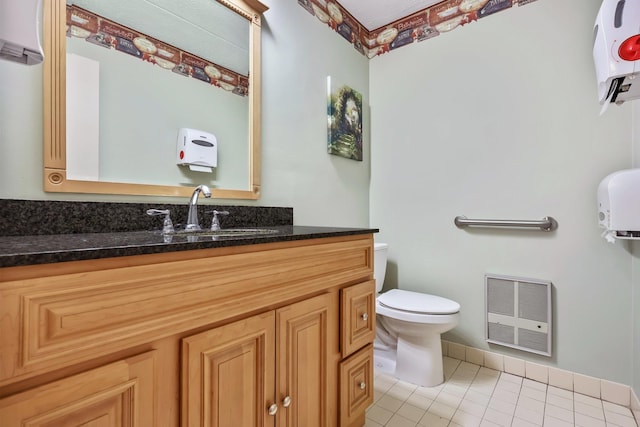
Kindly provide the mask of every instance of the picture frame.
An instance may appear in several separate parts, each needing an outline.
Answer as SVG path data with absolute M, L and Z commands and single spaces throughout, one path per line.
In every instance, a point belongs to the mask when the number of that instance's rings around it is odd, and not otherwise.
M 362 109 L 362 95 L 354 89 L 344 84 L 336 85 L 330 75 L 327 78 L 327 85 L 328 151 L 329 154 L 343 157 L 349 159 L 359 161 L 363 160 Z

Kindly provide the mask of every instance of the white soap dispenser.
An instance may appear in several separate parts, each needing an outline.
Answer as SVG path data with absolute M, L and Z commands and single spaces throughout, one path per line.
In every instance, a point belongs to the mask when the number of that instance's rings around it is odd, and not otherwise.
M 187 166 L 193 171 L 213 173 L 213 168 L 217 167 L 217 138 L 213 134 L 199 130 L 187 128 L 182 128 L 179 132 L 177 142 L 177 165 Z

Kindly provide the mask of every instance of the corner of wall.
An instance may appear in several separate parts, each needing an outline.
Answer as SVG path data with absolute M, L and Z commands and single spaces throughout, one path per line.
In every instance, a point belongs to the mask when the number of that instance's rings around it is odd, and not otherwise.
M 637 396 L 640 395 L 640 268 L 636 268 L 636 266 L 640 267 L 640 260 L 635 260 L 640 254 L 640 252 L 637 244 L 631 245 L 632 259 L 634 263 L 632 269 L 632 319 L 633 317 L 632 334 L 634 340 L 632 347 L 633 354 L 632 379 L 631 385 L 636 404 L 635 412 L 637 420 L 640 412 L 640 403 Z M 632 108 L 632 167 L 640 167 L 640 101 L 633 101 L 631 106 Z

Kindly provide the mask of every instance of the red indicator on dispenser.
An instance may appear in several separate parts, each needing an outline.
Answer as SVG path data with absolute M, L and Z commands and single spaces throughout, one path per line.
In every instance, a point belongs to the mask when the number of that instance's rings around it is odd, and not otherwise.
M 628 61 L 640 60 L 640 33 L 627 39 L 620 45 L 618 53 L 621 59 Z
M 184 158 L 184 151 L 181 150 L 179 154 L 180 159 L 183 160 Z

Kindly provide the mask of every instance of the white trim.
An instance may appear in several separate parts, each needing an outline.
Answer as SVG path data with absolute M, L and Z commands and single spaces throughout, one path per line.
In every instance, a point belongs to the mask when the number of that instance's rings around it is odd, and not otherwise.
M 596 394 L 599 399 L 629 408 L 632 412 L 637 422 L 640 418 L 640 400 L 631 387 L 627 385 L 587 376 L 581 374 L 531 362 L 525 360 L 448 341 L 443 340 L 443 355 L 456 359 L 476 364 L 480 360 L 484 361 L 482 366 L 503 372 L 513 373 L 506 370 L 505 357 L 525 367 L 525 371 L 522 375 L 514 374 L 526 378 L 532 379 L 545 384 L 550 384 L 550 376 L 548 372 L 561 373 L 563 381 L 555 384 L 553 378 L 551 385 L 581 394 L 592 396 Z M 582 390 L 579 383 L 588 379 L 589 390 Z M 578 387 L 576 388 L 576 379 L 578 379 Z M 613 389 L 615 393 L 607 392 Z M 531 371 L 527 373 L 526 367 Z M 503 369 L 495 369 L 500 366 Z M 628 397 L 624 394 L 628 392 Z

